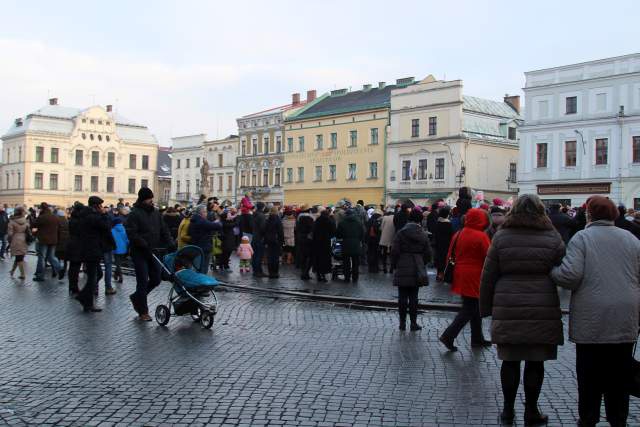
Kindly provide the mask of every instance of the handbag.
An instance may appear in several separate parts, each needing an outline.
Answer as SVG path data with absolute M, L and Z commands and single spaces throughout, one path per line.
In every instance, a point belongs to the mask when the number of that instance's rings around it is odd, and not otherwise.
M 631 364 L 631 370 L 629 380 L 629 394 L 636 397 L 640 397 L 640 361 L 635 359 L 635 355 L 637 344 L 637 340 L 633 349 L 633 354 Z
M 443 277 L 443 281 L 447 283 L 451 283 L 453 282 L 456 260 L 455 253 L 457 242 L 460 236 L 461 232 L 459 232 L 456 237 L 452 246 L 451 255 L 448 260 L 444 272 Z
M 415 265 L 416 263 L 417 277 L 417 282 L 418 286 L 429 286 L 429 281 L 426 267 L 422 259 L 422 254 L 413 254 Z

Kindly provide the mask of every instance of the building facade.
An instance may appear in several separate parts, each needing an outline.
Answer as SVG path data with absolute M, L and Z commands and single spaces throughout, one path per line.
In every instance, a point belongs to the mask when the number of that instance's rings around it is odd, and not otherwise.
M 89 195 L 98 195 L 108 204 L 116 204 L 119 197 L 133 203 L 136 199 L 139 188 L 143 186 L 153 187 L 156 182 L 157 141 L 146 126 L 131 121 L 115 113 L 112 106 L 94 106 L 84 109 L 59 106 L 57 98 L 51 98 L 48 105 L 22 118 L 18 118 L 2 137 L 3 163 L 0 169 L 0 197 L 3 203 L 33 205 L 45 201 L 50 204 L 60 206 L 70 206 L 76 201 L 87 202 Z
M 171 198 L 171 147 L 159 147 L 158 151 L 157 166 L 155 192 L 155 198 L 159 206 L 166 206 L 170 204 Z
M 227 205 L 236 204 L 236 159 L 238 154 L 239 140 L 238 136 L 234 135 L 230 135 L 225 139 L 207 141 L 203 142 L 204 157 L 207 161 L 208 169 L 206 173 L 208 176 L 208 185 L 207 190 L 209 195 L 214 195 L 218 197 L 221 203 Z
M 576 206 L 584 203 L 590 195 L 599 194 L 609 197 L 616 202 L 640 208 L 640 54 L 629 55 L 534 71 L 526 72 L 525 97 L 525 126 L 520 130 L 522 135 L 518 178 L 520 193 L 537 193 L 546 203 L 559 202 Z
M 171 138 L 172 146 L 171 167 L 172 171 L 171 190 L 171 203 L 189 204 L 197 202 L 201 193 L 201 184 L 202 178 L 201 169 L 203 165 L 204 153 L 203 147 L 207 138 L 206 133 Z
M 346 89 L 335 90 L 323 96 L 291 116 L 285 122 L 285 164 L 284 179 L 286 204 L 334 204 L 345 197 L 353 202 L 361 199 L 366 203 L 380 204 L 384 202 L 384 183 L 385 151 L 389 121 L 390 94 L 393 89 L 412 83 L 413 79 L 399 79 L 396 85 L 387 86 L 383 81 L 376 88 L 365 84 L 361 90 L 351 92 Z
M 483 191 L 486 199 L 490 200 L 495 197 L 506 197 L 515 194 L 516 171 L 518 156 L 517 128 L 522 123 L 519 114 L 519 97 L 506 97 L 504 102 L 500 102 L 463 95 L 463 84 L 461 80 L 447 81 L 437 81 L 431 75 L 422 81 L 391 92 L 391 128 L 387 154 L 386 203 L 394 203 L 408 199 L 420 205 L 430 204 L 441 198 L 452 204 L 457 198 L 457 191 L 462 186 L 469 186 L 477 191 Z
M 292 103 L 242 117 L 237 120 L 239 131 L 239 151 L 237 159 L 236 173 L 238 181 L 236 195 L 236 199 L 240 200 L 245 194 L 251 193 L 254 200 L 281 205 L 284 201 L 283 178 L 283 168 L 285 144 L 284 137 L 284 120 L 306 104 L 315 100 L 316 96 L 316 90 L 309 90 L 306 101 L 301 101 L 298 93 L 292 95 Z

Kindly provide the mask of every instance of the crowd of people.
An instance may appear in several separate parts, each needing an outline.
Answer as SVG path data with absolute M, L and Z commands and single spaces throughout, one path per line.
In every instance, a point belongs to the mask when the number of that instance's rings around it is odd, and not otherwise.
M 141 321 L 150 321 L 147 295 L 161 283 L 161 267 L 152 255 L 195 244 L 205 254 L 200 273 L 230 272 L 233 253 L 239 258 L 239 272 L 276 280 L 281 264 L 294 265 L 303 281 L 311 280 L 312 273 L 320 284 L 336 277 L 334 260 L 340 261 L 342 281 L 357 284 L 361 268 L 373 274 L 392 274 L 392 284 L 398 288 L 399 330 L 406 331 L 408 315 L 411 332 L 423 329 L 417 322 L 419 288 L 429 284 L 428 267 L 436 268 L 436 282 L 451 284 L 451 291 L 462 296 L 462 305 L 453 322 L 440 334 L 440 342 L 450 351 L 456 351 L 455 339 L 468 323 L 471 327 L 471 347 L 484 348 L 496 343 L 498 357 L 502 362 L 500 376 L 504 400 L 501 423 L 513 424 L 516 397 L 524 361 L 525 425 L 545 424 L 547 417 L 539 412 L 537 403 L 544 379 L 544 362 L 555 359 L 564 339 L 558 286 L 571 290 L 569 339 L 576 344 L 576 370 L 578 382 L 580 425 L 593 427 L 599 420 L 600 401 L 604 395 L 607 418 L 611 425 L 625 425 L 628 414 L 629 396 L 625 385 L 630 375 L 633 345 L 637 341 L 640 306 L 640 214 L 595 195 L 578 209 L 554 204 L 546 208 L 536 195 L 522 195 L 514 202 L 496 198 L 489 204 L 463 186 L 453 207 L 441 199 L 423 208 L 407 201 L 392 206 L 366 205 L 360 200 L 353 204 L 345 198 L 330 206 L 268 206 L 246 195 L 237 206 L 224 206 L 215 198 L 202 196 L 196 205 L 156 209 L 151 189 L 141 188 L 133 206 L 121 202 L 107 208 L 98 196 L 90 197 L 86 205 L 77 202 L 69 209 L 50 207 L 46 202 L 30 209 L 0 207 L 0 260 L 12 254 L 11 276 L 26 279 L 25 255 L 33 242 L 37 258 L 33 281 L 45 281 L 47 265 L 58 281 L 67 276 L 69 291 L 88 313 L 102 310 L 94 303 L 102 279 L 106 296 L 116 294 L 115 282 L 123 282 L 122 262 L 130 256 L 136 279 L 136 291 L 128 296 Z M 481 318 L 491 316 L 491 340 L 485 339 Z M 87 283 L 80 287 L 79 276 L 83 269 Z

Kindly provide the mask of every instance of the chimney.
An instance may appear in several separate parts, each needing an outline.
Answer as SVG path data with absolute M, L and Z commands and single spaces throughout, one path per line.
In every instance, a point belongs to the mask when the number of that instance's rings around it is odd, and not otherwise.
M 112 112 L 112 105 L 110 104 L 108 105 L 106 105 L 106 111 L 108 112 Z
M 379 82 L 378 85 L 378 89 L 382 89 L 385 88 L 386 84 L 385 82 Z
M 317 96 L 317 94 L 316 90 L 308 90 L 306 99 L 307 103 L 308 103 L 315 100 Z
M 372 85 L 370 84 L 364 84 L 363 87 L 363 91 L 367 91 L 371 89 Z
M 58 105 L 58 98 L 50 98 L 49 101 L 49 105 Z
M 23 125 L 23 121 L 22 118 L 16 118 L 15 121 L 15 126 L 18 127 L 22 126 Z
M 299 93 L 295 93 L 293 94 L 292 95 L 292 105 L 296 105 L 300 104 L 300 95 Z
M 507 94 L 505 94 L 504 98 L 504 102 L 511 106 L 517 113 L 520 113 L 520 97 L 519 95 L 511 96 Z

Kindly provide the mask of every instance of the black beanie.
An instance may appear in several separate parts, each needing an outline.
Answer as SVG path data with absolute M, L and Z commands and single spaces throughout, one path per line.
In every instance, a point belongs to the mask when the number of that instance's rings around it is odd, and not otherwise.
M 147 187 L 143 187 L 139 190 L 138 195 L 138 200 L 140 201 L 144 201 L 150 199 L 154 197 L 152 190 Z
M 96 196 L 90 196 L 88 200 L 88 206 L 97 206 L 103 203 L 104 202 L 100 197 Z

